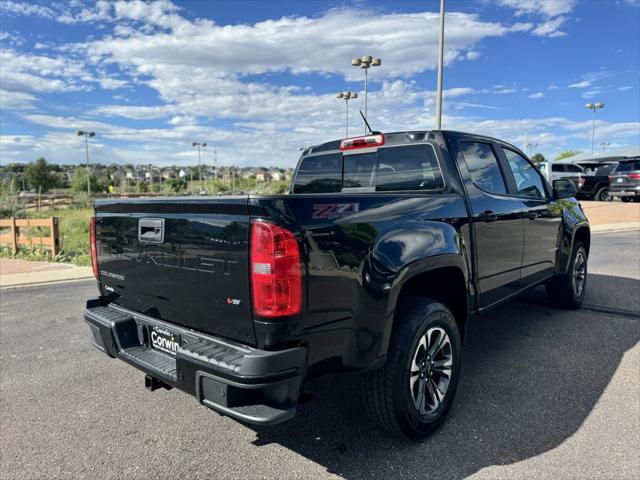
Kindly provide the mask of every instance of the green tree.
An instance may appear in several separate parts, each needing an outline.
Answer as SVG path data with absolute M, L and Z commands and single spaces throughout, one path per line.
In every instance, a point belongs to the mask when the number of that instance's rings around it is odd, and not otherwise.
M 85 167 L 77 167 L 74 171 L 71 182 L 71 187 L 72 191 L 78 193 L 87 191 L 87 171 Z M 89 176 L 90 187 L 93 195 L 101 189 L 96 176 L 92 172 Z
M 574 156 L 581 153 L 581 151 L 579 150 L 567 150 L 560 153 L 560 154 L 556 156 L 555 160 L 560 160 Z
M 531 157 L 531 161 L 535 164 L 538 164 L 546 161 L 545 157 L 540 153 L 536 153 Z
M 44 158 L 39 158 L 34 162 L 30 162 L 25 169 L 25 178 L 29 186 L 39 192 L 45 192 L 55 186 L 55 176 L 51 171 L 51 167 Z
M 166 181 L 166 185 L 174 192 L 179 193 L 187 188 L 187 183 L 185 179 L 181 178 L 170 178 Z

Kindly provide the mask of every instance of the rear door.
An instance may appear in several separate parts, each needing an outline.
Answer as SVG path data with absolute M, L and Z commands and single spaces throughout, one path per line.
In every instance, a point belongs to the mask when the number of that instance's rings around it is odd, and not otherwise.
M 249 211 L 247 198 L 232 197 L 209 199 L 200 197 L 196 201 L 185 199 L 102 201 L 96 205 L 96 220 L 98 259 L 102 292 L 112 302 L 141 313 L 200 331 L 250 344 L 255 343 L 250 297 L 248 259 Z
M 522 204 L 520 200 L 509 195 L 502 166 L 498 160 L 497 145 L 484 138 L 472 142 L 472 137 L 464 137 L 470 139 L 458 142 L 458 148 L 464 161 L 458 163 L 465 180 L 465 186 L 470 199 L 476 249 L 476 267 L 478 283 L 480 291 L 480 307 L 486 307 L 505 298 L 519 289 L 520 274 L 523 248 L 523 233 Z

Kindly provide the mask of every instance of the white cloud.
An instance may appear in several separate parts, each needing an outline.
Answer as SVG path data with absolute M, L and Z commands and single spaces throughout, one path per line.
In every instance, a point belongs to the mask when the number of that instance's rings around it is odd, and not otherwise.
M 534 35 L 543 37 L 556 38 L 566 36 L 566 32 L 560 31 L 559 29 L 562 24 L 566 21 L 566 17 L 560 16 L 537 25 L 532 31 Z
M 515 10 L 516 16 L 530 15 L 543 17 L 544 21 L 536 25 L 531 31 L 533 35 L 542 37 L 555 38 L 565 36 L 568 34 L 560 30 L 561 25 L 565 23 L 568 14 L 572 11 L 578 0 L 497 0 L 498 4 Z
M 88 43 L 84 50 L 96 61 L 113 62 L 131 67 L 142 74 L 160 76 L 160 70 L 166 67 L 171 68 L 200 69 L 215 77 L 289 71 L 295 74 L 314 73 L 338 74 L 350 80 L 361 80 L 362 73 L 351 66 L 348 59 L 367 53 L 383 58 L 383 67 L 371 71 L 372 80 L 412 75 L 437 67 L 438 14 L 430 12 L 405 14 L 379 14 L 347 9 L 332 10 L 317 18 L 291 17 L 263 21 L 252 25 L 235 25 L 219 26 L 208 20 L 190 22 L 172 13 L 148 12 L 149 5 L 135 3 L 116 7 L 118 14 L 132 19 L 160 25 L 171 30 L 171 34 L 154 30 L 147 34 L 135 30 L 125 37 L 107 38 Z M 468 49 L 484 38 L 502 36 L 512 32 L 511 28 L 498 23 L 481 21 L 476 14 L 449 12 L 447 18 L 446 63 L 450 64 L 467 55 Z
M 568 85 L 568 88 L 580 88 L 578 89 L 586 88 L 590 87 L 592 84 L 592 82 L 588 80 L 583 80 L 579 82 L 578 82 Z
M 516 89 L 512 88 L 499 88 L 495 90 L 491 93 L 498 94 L 506 94 L 515 93 L 516 91 Z
M 33 103 L 37 101 L 36 97 L 28 93 L 11 91 L 0 89 L 0 108 L 4 109 L 19 110 L 29 110 L 33 108 Z
M 622 86 L 617 88 L 618 91 L 627 91 L 633 89 L 633 86 Z
M 516 10 L 516 15 L 521 16 L 527 14 L 537 14 L 545 16 L 549 18 L 570 13 L 573 9 L 577 2 L 577 0 L 497 0 L 497 3 L 503 6 L 509 7 Z
M 538 93 L 531 94 L 527 97 L 529 98 L 534 99 L 540 99 L 545 97 L 545 96 L 543 92 L 536 92 Z
M 471 61 L 476 60 L 480 56 L 479 52 L 475 51 L 468 51 L 466 55 L 466 59 Z

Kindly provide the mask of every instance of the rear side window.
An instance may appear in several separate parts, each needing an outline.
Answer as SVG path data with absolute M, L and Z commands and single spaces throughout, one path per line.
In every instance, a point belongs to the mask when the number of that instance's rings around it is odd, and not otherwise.
M 320 155 L 307 157 L 302 160 L 295 179 L 294 189 L 294 193 L 336 193 L 341 191 L 342 187 L 342 155 L 337 153 L 335 154 Z
M 425 145 L 414 145 L 410 146 L 381 149 L 378 154 L 378 168 L 376 176 L 376 191 L 427 190 L 439 189 L 444 187 L 443 178 L 433 147 Z
M 461 142 L 460 147 L 471 177 L 475 185 L 484 190 L 489 192 L 501 194 L 506 194 L 506 188 L 504 180 L 498 161 L 490 144 L 475 142 Z
M 582 173 L 583 171 L 582 167 L 581 167 L 577 165 L 566 165 L 565 167 L 567 172 L 578 173 Z

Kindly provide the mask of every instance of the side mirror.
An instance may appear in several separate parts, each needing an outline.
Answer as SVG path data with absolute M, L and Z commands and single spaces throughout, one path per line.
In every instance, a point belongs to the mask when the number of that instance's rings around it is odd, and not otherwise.
M 553 181 L 553 191 L 555 199 L 561 199 L 574 197 L 577 191 L 575 185 L 571 180 L 565 179 L 561 179 Z

